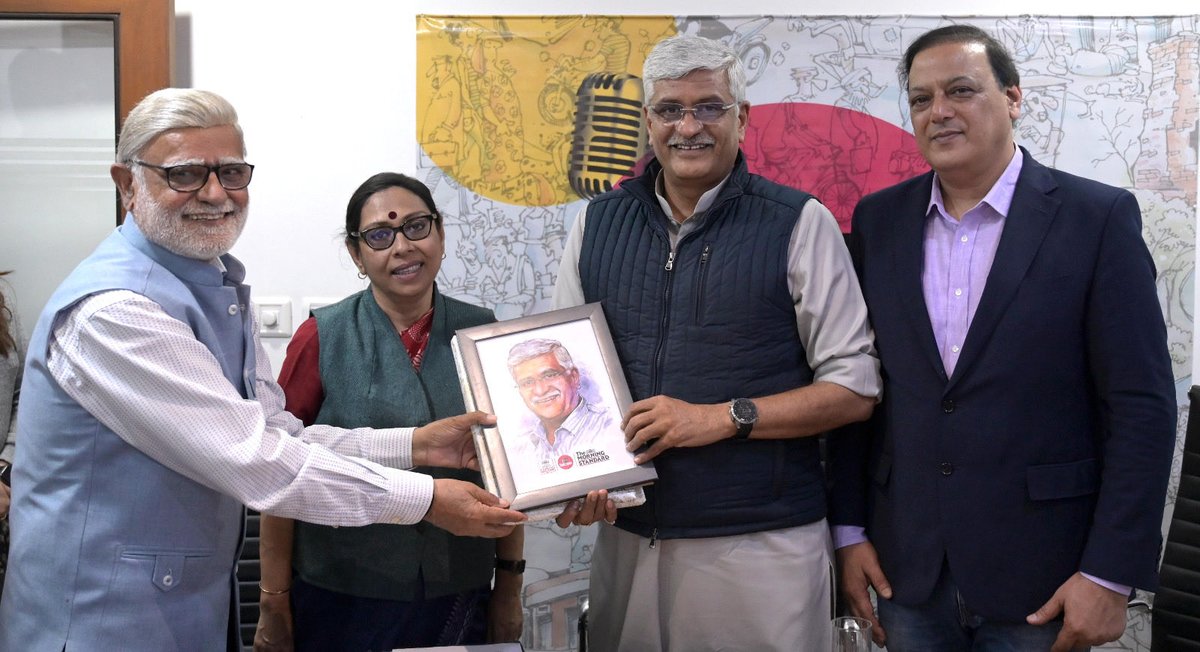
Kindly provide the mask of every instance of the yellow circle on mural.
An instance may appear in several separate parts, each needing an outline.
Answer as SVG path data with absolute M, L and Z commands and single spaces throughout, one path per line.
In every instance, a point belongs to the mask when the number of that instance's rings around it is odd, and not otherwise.
M 417 131 L 419 144 L 433 162 L 465 188 L 480 195 L 516 205 L 533 206 L 557 205 L 580 199 L 568 181 L 572 144 L 576 129 L 576 105 L 586 77 L 623 80 L 639 76 L 646 56 L 656 42 L 675 33 L 675 18 L 667 16 L 628 17 L 606 16 L 435 17 L 417 16 Z M 640 96 L 639 82 L 626 85 L 623 94 Z

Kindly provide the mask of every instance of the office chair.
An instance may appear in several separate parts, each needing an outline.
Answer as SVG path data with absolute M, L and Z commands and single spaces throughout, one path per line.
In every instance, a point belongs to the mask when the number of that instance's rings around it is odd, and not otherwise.
M 1200 386 L 1193 386 L 1189 392 L 1190 405 L 1178 493 L 1164 550 L 1163 560 L 1160 570 L 1160 587 L 1155 596 L 1152 613 L 1151 648 L 1152 652 L 1200 652 Z

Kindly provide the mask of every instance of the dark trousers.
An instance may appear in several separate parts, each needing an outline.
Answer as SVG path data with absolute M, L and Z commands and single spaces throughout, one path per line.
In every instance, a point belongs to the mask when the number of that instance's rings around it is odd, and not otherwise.
M 485 644 L 487 635 L 487 611 L 490 589 L 483 588 L 455 595 L 411 601 L 398 601 L 358 597 L 317 587 L 295 577 L 291 592 L 296 652 L 325 652 L 334 651 L 357 652 L 390 650 L 398 648 Z
M 1061 618 L 1039 627 L 1023 622 L 1001 622 L 989 620 L 977 614 L 965 603 L 950 574 L 948 565 L 944 563 L 937 584 L 928 602 L 915 606 L 900 605 L 880 598 L 878 605 L 879 620 L 887 635 L 887 649 L 891 652 L 1025 652 L 1050 650 L 1063 624 Z M 1087 652 L 1088 648 L 1073 652 Z

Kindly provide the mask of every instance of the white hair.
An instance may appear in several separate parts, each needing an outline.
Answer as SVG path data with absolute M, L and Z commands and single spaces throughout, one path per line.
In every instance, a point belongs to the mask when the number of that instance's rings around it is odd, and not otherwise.
M 558 340 L 535 338 L 520 342 L 511 348 L 507 360 L 507 365 L 510 373 L 514 373 L 516 367 L 527 361 L 552 352 L 561 366 L 568 372 L 575 369 L 575 364 L 569 352 Z
M 166 131 L 184 128 L 206 128 L 222 126 L 234 126 L 242 145 L 242 155 L 245 155 L 244 139 L 236 111 L 226 99 L 210 91 L 192 89 L 168 88 L 153 92 L 144 98 L 131 110 L 122 127 L 117 148 L 117 162 L 128 165 L 138 158 L 154 139 Z
M 679 79 L 697 70 L 725 71 L 729 89 L 735 102 L 739 105 L 745 101 L 746 89 L 746 78 L 743 64 L 735 52 L 721 41 L 696 36 L 678 35 L 660 41 L 647 56 L 643 69 L 643 84 L 646 104 L 651 103 L 655 85 L 658 81 Z

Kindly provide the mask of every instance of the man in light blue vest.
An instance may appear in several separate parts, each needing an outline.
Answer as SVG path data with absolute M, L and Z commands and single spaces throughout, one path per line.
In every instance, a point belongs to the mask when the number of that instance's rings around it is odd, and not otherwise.
M 395 470 L 418 465 L 478 467 L 468 428 L 491 418 L 476 412 L 414 429 L 353 430 L 303 425 L 283 409 L 284 399 L 258 340 L 243 265 L 228 254 L 244 224 L 253 166 L 245 162 L 243 137 L 233 107 L 217 94 L 168 88 L 148 96 L 131 111 L 122 130 L 112 174 L 128 212 L 127 219 L 60 286 L 41 315 L 30 344 L 18 427 L 22 441 L 14 467 L 10 568 L 0 609 L 0 650 L 237 650 L 236 562 L 244 531 L 243 506 L 296 519 L 337 526 L 426 521 L 460 535 L 503 537 L 524 517 L 472 483 Z

